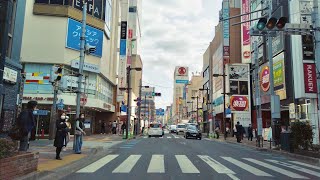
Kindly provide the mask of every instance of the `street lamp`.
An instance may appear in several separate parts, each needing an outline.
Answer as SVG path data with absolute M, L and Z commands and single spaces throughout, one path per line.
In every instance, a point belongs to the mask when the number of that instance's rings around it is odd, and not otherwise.
M 225 112 L 226 108 L 225 107 L 225 96 L 226 92 L 225 94 L 226 88 L 225 77 L 227 76 L 224 72 L 224 68 L 223 70 L 223 74 L 213 74 L 213 77 L 217 77 L 222 76 L 223 78 L 223 94 L 222 92 L 223 96 L 223 117 L 224 129 L 224 133 L 226 137 L 226 127 Z
M 200 96 L 196 96 L 196 97 L 192 97 L 190 98 L 195 99 L 196 98 L 197 100 L 197 122 L 199 125 L 198 112 L 199 108 L 198 105 L 199 101 L 198 103 L 199 97 Z
M 131 70 L 141 71 L 143 69 L 140 67 L 131 68 L 131 66 L 128 66 L 127 69 L 127 88 L 119 88 L 119 90 L 126 90 L 128 91 L 127 98 L 127 118 L 126 135 L 126 139 L 128 139 L 129 128 L 130 124 L 130 119 L 131 111 L 130 106 L 131 102 L 130 98 L 131 98 L 130 94 L 131 86 L 130 88 L 131 83 L 130 78 Z

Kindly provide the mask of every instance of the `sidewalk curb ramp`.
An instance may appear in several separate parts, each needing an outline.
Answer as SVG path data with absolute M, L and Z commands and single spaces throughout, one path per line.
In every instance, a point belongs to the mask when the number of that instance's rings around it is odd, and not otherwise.
M 252 146 L 245 144 L 240 144 L 236 142 L 215 139 L 209 139 L 211 140 L 219 142 L 223 142 L 232 144 L 236 144 L 244 146 L 260 151 L 268 152 L 274 154 L 278 154 L 289 157 L 293 158 L 307 162 L 320 166 L 320 160 L 319 158 L 315 158 L 301 155 L 288 152 L 280 150 L 274 150 L 266 148 L 261 148 L 253 146 Z
M 111 152 L 112 151 L 108 149 L 104 150 L 104 148 L 99 146 L 91 149 L 89 154 L 85 157 L 77 161 L 73 162 L 72 162 L 66 166 L 60 167 L 51 171 L 45 171 L 39 172 L 37 171 L 29 174 L 23 177 L 21 177 L 17 180 L 39 180 L 56 179 L 60 179 L 80 169 L 85 166 L 84 165 L 90 164 L 98 160 L 103 157 L 107 154 Z

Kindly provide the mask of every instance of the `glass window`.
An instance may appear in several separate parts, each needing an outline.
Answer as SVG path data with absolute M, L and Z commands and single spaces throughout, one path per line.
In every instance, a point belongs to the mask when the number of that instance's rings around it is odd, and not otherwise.
M 12 9 L 11 13 L 8 18 L 9 18 L 9 24 L 8 41 L 6 55 L 6 56 L 10 58 L 11 57 L 13 36 L 14 28 L 15 19 L 16 15 L 16 7 L 17 3 L 16 2 L 18 1 L 14 0 L 12 5 Z
M 50 0 L 50 4 L 56 4 L 63 5 L 64 0 Z
M 35 3 L 39 3 L 48 4 L 49 2 L 49 0 L 35 0 Z
M 179 128 L 186 128 L 186 125 L 180 125 L 176 126 Z
M 150 124 L 150 127 L 153 128 L 160 128 L 160 125 L 158 124 Z

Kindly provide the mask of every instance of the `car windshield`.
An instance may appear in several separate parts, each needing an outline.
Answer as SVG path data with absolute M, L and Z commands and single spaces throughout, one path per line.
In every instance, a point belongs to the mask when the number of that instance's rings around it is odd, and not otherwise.
M 178 125 L 178 128 L 185 128 L 187 126 L 185 125 Z
M 192 125 L 193 126 L 189 126 L 188 129 L 195 130 L 197 130 L 197 127 Z
M 151 124 L 150 127 L 153 128 L 160 128 L 160 124 Z

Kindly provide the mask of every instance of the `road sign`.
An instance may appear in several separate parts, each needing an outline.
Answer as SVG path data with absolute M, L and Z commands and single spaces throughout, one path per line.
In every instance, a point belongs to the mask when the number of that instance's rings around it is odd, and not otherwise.
M 34 115 L 44 116 L 48 115 L 48 110 L 35 110 L 34 113 Z
M 87 101 L 87 95 L 83 93 L 82 95 L 81 93 L 80 102 L 81 107 L 82 106 L 86 105 Z
M 61 98 L 57 104 L 58 111 L 59 110 L 63 110 L 64 108 L 64 100 L 62 99 Z
M 189 82 L 189 80 L 176 80 L 176 83 L 179 84 L 188 84 Z

